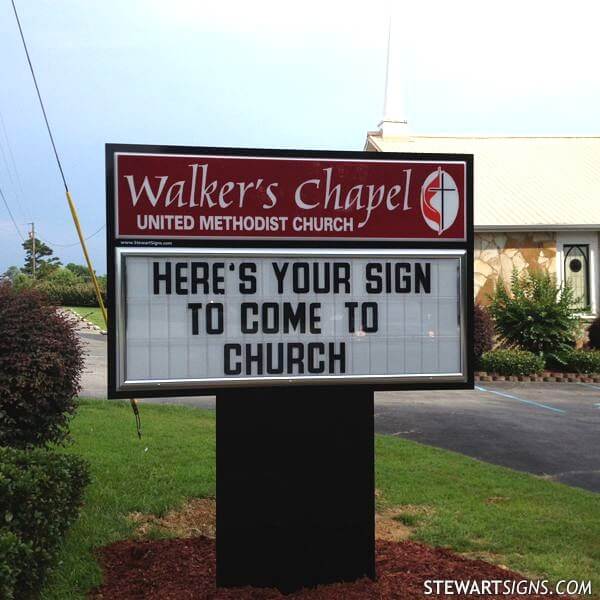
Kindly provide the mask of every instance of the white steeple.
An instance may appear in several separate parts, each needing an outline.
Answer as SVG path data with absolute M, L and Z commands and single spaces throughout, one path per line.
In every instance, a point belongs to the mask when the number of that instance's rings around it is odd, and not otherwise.
M 408 137 L 408 126 L 403 99 L 403 60 L 399 25 L 398 2 L 392 2 L 391 7 L 388 34 L 387 63 L 386 69 L 385 92 L 383 118 L 379 125 L 383 137 Z

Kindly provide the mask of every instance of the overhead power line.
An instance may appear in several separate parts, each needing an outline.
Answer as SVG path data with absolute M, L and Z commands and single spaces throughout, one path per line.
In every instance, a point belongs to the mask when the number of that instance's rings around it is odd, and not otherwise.
M 0 188 L 0 196 L 2 199 L 7 211 L 14 226 L 20 238 L 24 241 L 25 241 L 25 239 L 17 223 L 9 206 L 5 196 L 2 190 L 2 188 Z
M 69 192 L 68 187 L 62 166 L 51 129 L 37 81 L 23 32 L 14 0 L 11 0 L 12 5 L 20 35 L 31 73 L 46 126 L 53 149 L 56 160 L 66 192 Z
M 15 188 L 17 200 L 21 210 L 21 211 L 25 217 L 26 212 L 30 219 L 34 219 L 33 218 L 28 205 L 25 211 L 24 200 L 25 195 L 19 171 L 15 160 L 14 155 L 2 113 L 0 111 L 0 125 L 3 132 L 7 147 L 10 160 L 16 179 L 17 185 L 14 184 L 7 161 L 5 160 L 8 173 L 14 188 Z M 0 148 L 2 152 L 4 158 L 4 150 Z
M 54 246 L 66 248 L 75 246 L 80 245 L 80 241 L 68 244 L 63 244 L 50 241 L 45 238 L 39 238 L 47 244 L 51 246 Z M 105 224 L 98 229 L 93 233 L 85 238 L 86 241 L 94 237 L 99 233 L 105 228 Z

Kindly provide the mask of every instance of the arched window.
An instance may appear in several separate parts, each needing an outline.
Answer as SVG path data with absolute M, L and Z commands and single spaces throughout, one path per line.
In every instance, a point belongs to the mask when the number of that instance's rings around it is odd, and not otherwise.
M 564 258 L 564 276 L 565 282 L 569 284 L 573 290 L 575 299 L 574 308 L 584 311 L 590 310 L 590 288 L 589 265 L 589 244 L 566 244 L 563 246 Z

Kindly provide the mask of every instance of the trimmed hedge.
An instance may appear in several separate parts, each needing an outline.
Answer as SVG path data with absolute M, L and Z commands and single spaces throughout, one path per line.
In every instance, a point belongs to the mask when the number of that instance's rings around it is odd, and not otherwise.
M 559 354 L 560 366 L 561 370 L 568 372 L 574 372 L 582 374 L 593 374 L 600 373 L 600 351 L 596 350 L 587 350 L 579 349 Z
M 77 517 L 82 502 L 84 489 L 89 482 L 88 464 L 77 456 L 61 454 L 42 449 L 20 450 L 0 446 L 0 597 L 7 600 L 16 600 L 37 597 L 48 572 L 55 560 L 61 542 L 67 530 Z
M 15 533 L 9 530 L 5 525 L 0 528 L 0 597 L 4 599 L 11 599 L 16 598 L 15 590 L 19 588 L 17 584 L 25 565 L 32 560 L 32 553 L 31 544 L 27 544 L 20 539 Z
M 68 426 L 77 406 L 76 394 L 79 390 L 79 380 L 83 365 L 81 344 L 72 321 L 59 313 L 55 307 L 49 306 L 43 296 L 35 290 L 15 291 L 11 285 L 0 283 L 0 445 L 23 447 L 63 442 L 68 436 Z
M 494 350 L 484 353 L 481 358 L 481 366 L 482 370 L 492 373 L 508 376 L 529 375 L 541 373 L 545 366 L 545 361 L 541 356 L 528 351 L 508 349 L 502 350 Z
M 45 295 L 50 303 L 59 306 L 75 306 L 98 307 L 98 303 L 92 282 L 84 283 L 66 284 L 50 281 L 44 281 L 36 284 L 35 288 Z M 106 290 L 101 286 L 101 293 L 104 303 L 106 304 Z

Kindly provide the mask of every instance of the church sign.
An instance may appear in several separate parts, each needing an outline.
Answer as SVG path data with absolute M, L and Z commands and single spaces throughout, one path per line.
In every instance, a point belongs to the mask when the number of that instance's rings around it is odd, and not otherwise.
M 110 277 L 109 390 L 111 397 L 194 394 L 244 386 L 362 384 L 377 389 L 472 386 L 471 343 L 472 281 L 472 156 L 407 155 L 342 152 L 281 151 L 107 145 L 108 264 Z
M 237 239 L 394 241 L 409 240 L 466 241 L 466 224 L 467 214 L 465 202 L 467 168 L 465 161 L 395 160 L 391 159 L 361 160 L 331 156 L 313 157 L 240 155 L 132 152 L 114 152 L 114 192 L 116 235 L 119 239 Z

